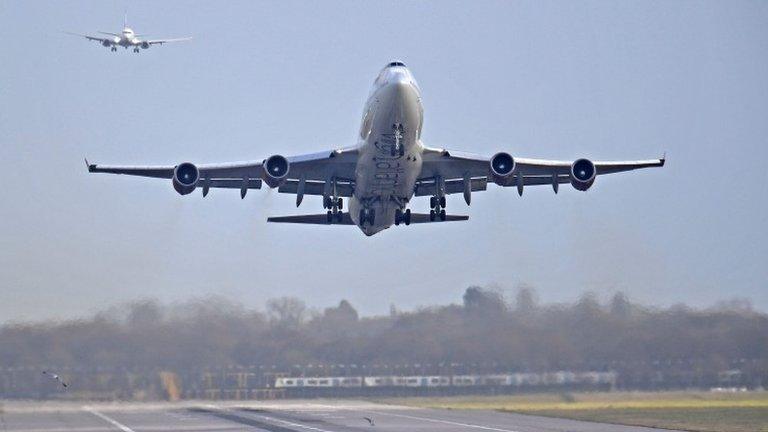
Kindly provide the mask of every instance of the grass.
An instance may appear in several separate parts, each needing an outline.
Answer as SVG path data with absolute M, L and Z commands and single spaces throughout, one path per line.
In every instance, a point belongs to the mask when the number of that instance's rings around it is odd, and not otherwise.
M 705 432 L 768 432 L 768 392 L 734 393 L 684 392 L 613 392 L 609 393 L 580 393 L 455 397 L 414 398 L 389 399 L 385 402 L 411 406 L 450 409 L 481 409 L 621 424 Z

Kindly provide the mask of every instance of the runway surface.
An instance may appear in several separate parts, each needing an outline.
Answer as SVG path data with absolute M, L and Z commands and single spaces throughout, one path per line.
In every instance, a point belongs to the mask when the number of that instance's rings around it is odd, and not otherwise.
M 94 404 L 6 403 L 0 413 L 0 431 L 27 432 L 65 432 L 69 431 L 98 432 L 120 431 L 125 432 L 156 431 L 160 432 L 253 431 L 280 432 L 349 432 L 353 431 L 442 432 L 486 431 L 505 432 L 640 432 L 663 431 L 659 429 L 632 427 L 486 411 L 441 410 L 419 409 L 351 401 L 288 401 L 257 403 L 222 403 L 188 402 L 176 404 Z M 372 427 L 364 417 L 371 418 L 374 423 Z

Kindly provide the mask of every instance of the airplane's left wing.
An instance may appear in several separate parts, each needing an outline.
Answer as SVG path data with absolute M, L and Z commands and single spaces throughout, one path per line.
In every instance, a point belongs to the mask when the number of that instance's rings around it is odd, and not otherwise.
M 283 191 L 283 185 L 294 184 L 301 182 L 305 184 L 332 181 L 347 181 L 353 178 L 357 155 L 357 149 L 341 149 L 325 152 L 287 157 L 275 155 L 263 160 L 215 164 L 204 164 L 198 165 L 186 162 L 175 165 L 143 166 L 108 165 L 86 163 L 89 172 L 127 175 L 154 178 L 171 179 L 174 187 L 181 194 L 191 193 L 197 186 L 202 187 L 205 196 L 210 188 L 229 188 L 240 189 L 243 197 L 248 189 L 260 189 L 263 181 L 272 187 L 281 186 L 281 192 L 300 194 L 306 193 L 300 187 Z
M 192 39 L 192 37 L 187 37 L 183 38 L 166 39 L 150 40 L 145 41 L 150 45 L 161 45 L 166 43 L 175 42 L 188 41 Z
M 426 148 L 424 154 L 421 174 L 417 183 L 416 195 L 439 195 L 463 192 L 467 201 L 472 191 L 485 190 L 487 182 L 491 182 L 503 186 L 516 186 L 521 195 L 525 185 L 551 185 L 556 193 L 559 184 L 570 183 L 577 189 L 584 191 L 591 187 L 596 176 L 651 167 L 662 167 L 665 163 L 665 157 L 657 159 L 625 161 L 592 161 L 588 159 L 578 159 L 573 161 L 518 158 L 502 152 L 490 157 L 438 149 Z

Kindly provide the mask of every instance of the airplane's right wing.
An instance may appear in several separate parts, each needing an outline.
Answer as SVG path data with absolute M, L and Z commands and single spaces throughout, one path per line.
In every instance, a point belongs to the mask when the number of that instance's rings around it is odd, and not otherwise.
M 89 172 L 117 174 L 154 178 L 171 179 L 174 187 L 182 195 L 190 193 L 197 187 L 202 187 L 203 195 L 207 195 L 210 188 L 232 188 L 241 190 L 241 197 L 244 197 L 248 189 L 260 189 L 263 181 L 272 187 L 280 186 L 280 192 L 297 194 L 297 203 L 301 202 L 301 197 L 305 194 L 329 195 L 332 187 L 348 187 L 354 177 L 357 155 L 357 149 L 348 148 L 316 153 L 287 157 L 275 155 L 263 160 L 215 164 L 204 164 L 198 165 L 187 162 L 176 165 L 141 166 L 106 165 L 86 163 Z M 289 185 L 287 190 L 282 189 L 284 185 Z M 316 190 L 318 184 L 322 185 L 320 190 Z M 337 193 L 333 196 L 345 196 Z
M 113 44 L 114 42 L 112 38 L 105 38 L 83 34 L 68 32 L 63 32 L 70 35 L 72 35 L 82 37 L 83 37 L 91 41 L 96 41 L 103 44 L 104 42 L 108 43 Z

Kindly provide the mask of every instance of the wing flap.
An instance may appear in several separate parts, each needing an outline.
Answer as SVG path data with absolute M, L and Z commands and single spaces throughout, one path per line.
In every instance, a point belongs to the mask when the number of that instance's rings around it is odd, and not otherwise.
M 415 192 L 415 196 L 432 196 L 436 194 L 436 187 L 434 180 L 427 180 L 425 181 L 419 181 L 416 186 Z M 464 192 L 464 179 L 452 179 L 445 181 L 445 194 L 455 194 Z M 471 178 L 471 192 L 487 190 L 487 178 L 485 177 Z
M 305 183 L 304 195 L 316 195 L 320 196 L 324 195 L 325 183 L 324 181 L 307 180 Z M 289 179 L 279 186 L 278 191 L 281 193 L 296 194 L 298 191 L 299 180 Z M 343 197 L 352 197 L 354 190 L 353 184 L 349 182 L 337 182 L 336 187 L 338 196 Z

